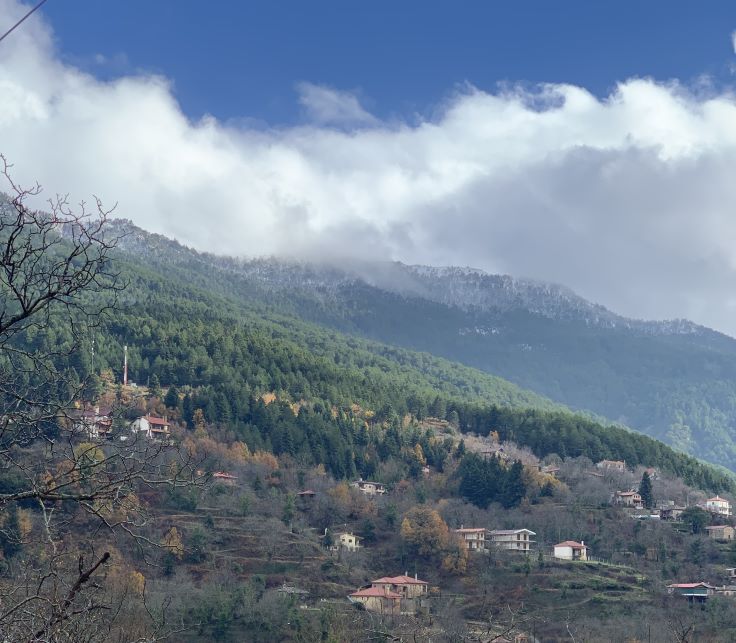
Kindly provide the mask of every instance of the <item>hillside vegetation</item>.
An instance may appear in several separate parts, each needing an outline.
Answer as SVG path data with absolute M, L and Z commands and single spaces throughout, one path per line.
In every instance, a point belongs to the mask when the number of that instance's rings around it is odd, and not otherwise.
M 175 274 L 187 283 L 225 296 L 251 309 L 291 315 L 345 333 L 443 357 L 501 377 L 572 408 L 589 411 L 631 427 L 696 456 L 732 468 L 736 467 L 736 340 L 686 321 L 648 322 L 626 319 L 588 302 L 561 287 L 484 274 L 480 271 L 411 267 L 398 264 L 363 264 L 336 268 L 324 265 L 270 260 L 242 261 L 200 254 L 163 237 L 150 235 L 122 221 L 117 227 L 129 233 L 123 244 L 124 251 L 156 271 Z

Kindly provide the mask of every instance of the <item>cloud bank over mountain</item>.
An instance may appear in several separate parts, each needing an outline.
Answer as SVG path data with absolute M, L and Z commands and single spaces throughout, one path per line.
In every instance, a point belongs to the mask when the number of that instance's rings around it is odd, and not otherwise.
M 310 257 L 390 258 L 415 263 L 464 265 L 562 283 L 624 315 L 649 318 L 686 317 L 736 335 L 736 100 L 733 95 L 646 79 L 626 79 L 602 100 L 577 86 L 507 87 L 491 94 L 462 84 L 431 113 L 385 122 L 372 115 L 355 94 L 303 81 L 296 87 L 307 121 L 297 126 L 249 127 L 246 113 L 239 123 L 224 123 L 210 117 L 192 123 L 181 111 L 169 79 L 141 73 L 103 82 L 64 61 L 54 45 L 52 28 L 34 17 L 0 46 L 0 150 L 15 164 L 14 175 L 24 182 L 41 182 L 48 192 L 69 192 L 76 201 L 97 193 L 108 205 L 118 201 L 117 215 L 203 250 L 240 255 L 286 254 Z M 24 11 L 12 0 L 0 0 L 0 28 Z

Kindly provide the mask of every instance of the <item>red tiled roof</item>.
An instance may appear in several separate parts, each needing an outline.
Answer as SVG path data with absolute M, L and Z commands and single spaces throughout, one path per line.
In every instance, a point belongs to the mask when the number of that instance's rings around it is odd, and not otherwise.
M 371 587 L 365 589 L 359 590 L 350 594 L 350 596 L 357 597 L 381 597 L 393 599 L 401 599 L 401 595 L 397 594 L 387 588 Z
M 235 475 L 225 472 L 218 471 L 213 473 L 213 478 L 215 478 L 237 480 L 237 475 L 236 477 Z
M 316 495 L 315 491 L 310 489 L 306 489 L 308 490 L 301 491 L 296 494 L 299 496 Z
M 473 533 L 484 532 L 487 530 L 484 528 L 461 528 L 457 529 L 452 530 L 457 533 Z
M 671 584 L 667 587 L 674 588 L 681 588 L 686 589 L 691 588 L 702 587 L 711 588 L 712 586 L 704 582 L 699 582 L 695 583 L 687 583 Z
M 710 498 L 705 502 L 727 502 L 729 501 L 725 499 L 718 496 L 716 496 L 712 498 Z
M 573 541 L 568 540 L 557 544 L 555 547 L 570 547 L 574 549 L 587 549 L 588 547 L 581 543 Z
M 405 575 L 400 575 L 395 577 L 383 577 L 377 580 L 372 581 L 373 584 L 382 583 L 397 585 L 402 585 L 417 584 L 425 585 L 429 584 L 425 581 L 419 580 L 409 576 Z
M 145 418 L 149 423 L 153 425 L 168 426 L 169 422 L 163 418 L 156 417 L 150 416 L 145 416 Z

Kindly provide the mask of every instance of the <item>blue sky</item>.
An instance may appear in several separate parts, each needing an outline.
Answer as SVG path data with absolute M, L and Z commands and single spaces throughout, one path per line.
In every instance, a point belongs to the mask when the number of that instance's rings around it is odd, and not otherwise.
M 736 335 L 736 81 L 733 33 L 736 28 L 736 2 L 410 2 L 239 2 L 50 0 L 0 46 L 0 150 L 14 165 L 15 179 L 90 202 L 93 194 L 145 229 L 167 235 L 202 250 L 247 257 L 273 255 L 342 262 L 346 259 L 392 260 L 433 265 L 458 265 L 559 283 L 624 315 L 642 318 L 687 318 Z M 31 5 L 23 0 L 0 0 L 0 29 L 11 26 Z
M 644 76 L 693 83 L 704 73 L 718 83 L 731 84 L 734 58 L 730 34 L 736 26 L 736 3 L 722 1 L 699 3 L 674 0 L 639 2 L 541 1 L 487 2 L 385 1 L 364 2 L 287 0 L 283 1 L 207 2 L 188 0 L 127 0 L 119 2 L 49 0 L 43 10 L 53 27 L 62 56 L 102 78 L 143 70 L 162 74 L 174 81 L 174 92 L 186 114 L 196 119 L 207 112 L 221 119 L 250 118 L 273 124 L 297 122 L 301 117 L 294 84 L 304 81 L 357 92 L 369 111 L 383 118 L 429 111 L 460 83 L 468 82 L 483 90 L 495 91 L 499 82 L 563 82 L 584 86 L 598 96 L 608 95 L 617 81 Z M 94 62 L 100 53 L 108 63 Z

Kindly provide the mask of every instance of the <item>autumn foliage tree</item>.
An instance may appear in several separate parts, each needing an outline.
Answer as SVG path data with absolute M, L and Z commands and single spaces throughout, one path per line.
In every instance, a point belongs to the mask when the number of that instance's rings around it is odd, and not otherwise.
M 447 525 L 437 511 L 425 506 L 416 506 L 408 511 L 401 524 L 401 535 L 411 552 L 419 557 L 430 558 L 440 555 L 447 545 L 449 532 Z

